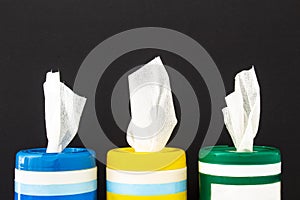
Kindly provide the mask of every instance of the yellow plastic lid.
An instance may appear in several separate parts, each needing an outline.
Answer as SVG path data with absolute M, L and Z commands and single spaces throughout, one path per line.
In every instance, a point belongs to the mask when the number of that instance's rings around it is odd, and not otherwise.
M 182 149 L 165 147 L 165 148 L 158 152 L 135 152 L 133 148 L 127 147 L 125 148 L 118 148 L 110 150 L 107 155 L 107 167 L 111 169 L 129 171 L 154 171 L 173 170 L 187 167 L 186 166 L 186 158 L 185 153 Z

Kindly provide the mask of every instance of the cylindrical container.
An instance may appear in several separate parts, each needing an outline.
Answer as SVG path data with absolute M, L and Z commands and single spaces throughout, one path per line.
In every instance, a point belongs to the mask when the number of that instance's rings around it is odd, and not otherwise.
M 83 200 L 96 200 L 97 196 L 97 169 L 95 159 L 95 152 L 91 150 L 83 148 L 67 148 L 61 153 L 47 153 L 45 148 L 22 150 L 17 153 L 16 157 L 15 180 L 15 200 Z
M 107 200 L 186 200 L 186 162 L 185 153 L 183 150 L 175 148 L 165 148 L 159 152 L 152 152 L 146 153 L 136 152 L 131 148 L 118 148 L 109 151 L 107 157 Z
M 254 146 L 253 152 L 236 152 L 234 147 L 222 146 L 217 146 L 213 147 L 207 147 L 200 150 L 199 155 L 200 188 L 200 200 L 280 200 L 281 196 L 281 185 L 280 181 L 281 169 L 281 163 L 280 152 L 277 148 L 262 146 Z

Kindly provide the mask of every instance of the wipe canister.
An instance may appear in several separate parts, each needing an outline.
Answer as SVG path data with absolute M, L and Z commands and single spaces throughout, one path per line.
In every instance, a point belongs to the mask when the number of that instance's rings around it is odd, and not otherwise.
M 46 153 L 46 148 L 38 148 L 34 149 L 22 150 L 16 154 L 15 183 L 15 200 L 83 200 L 97 200 L 97 169 L 95 159 L 95 152 L 91 150 L 83 148 L 66 148 L 60 153 Z
M 107 200 L 186 200 L 186 162 L 185 153 L 183 150 L 176 148 L 170 148 L 166 147 L 158 152 L 135 152 L 133 148 L 118 148 L 109 151 L 107 155 L 107 172 L 106 176 L 107 184 Z
M 131 148 L 118 148 L 109 151 L 107 155 L 107 200 L 186 200 L 186 165 L 185 152 L 181 149 L 165 147 L 170 138 L 173 130 L 177 123 L 176 115 L 172 97 L 171 86 L 168 74 L 160 57 L 157 57 L 152 60 L 128 76 L 130 99 L 131 118 L 127 130 L 126 139 Z
M 200 200 L 270 200 L 280 200 L 281 196 L 281 185 L 280 181 L 281 165 L 280 151 L 276 148 L 264 146 L 253 146 L 253 152 L 236 152 L 235 147 L 221 146 L 210 147 L 202 148 L 199 153 L 199 167 L 200 189 Z

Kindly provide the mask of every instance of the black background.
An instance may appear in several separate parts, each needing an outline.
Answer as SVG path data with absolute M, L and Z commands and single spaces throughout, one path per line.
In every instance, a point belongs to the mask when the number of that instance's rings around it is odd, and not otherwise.
M 297 166 L 299 137 L 298 127 L 300 93 L 299 95 L 300 39 L 300 1 L 250 0 L 237 1 L 229 0 L 187 0 L 183 1 L 153 0 L 121 0 L 117 1 L 105 0 L 92 1 L 88 0 L 26 1 L 2 0 L 0 4 L 0 143 L 1 164 L 0 169 L 0 189 L 1 199 L 13 199 L 14 157 L 18 150 L 28 148 L 46 146 L 43 93 L 42 85 L 45 79 L 45 73 L 51 69 L 59 69 L 62 75 L 62 79 L 67 85 L 72 86 L 78 69 L 86 56 L 94 47 L 107 38 L 122 31 L 133 28 L 150 26 L 170 28 L 188 35 L 200 43 L 209 53 L 217 65 L 223 78 L 227 93 L 233 90 L 234 75 L 241 70 L 255 65 L 261 87 L 262 99 L 262 112 L 259 133 L 254 141 L 258 145 L 267 145 L 279 147 L 282 153 L 283 169 L 282 181 L 283 191 L 283 199 L 296 199 L 300 171 Z M 152 49 L 145 49 L 124 55 L 115 61 L 103 79 L 108 87 L 107 91 L 97 88 L 97 111 L 110 115 L 105 107 L 111 93 L 110 88 L 120 75 L 117 67 L 141 65 L 157 55 L 161 55 L 165 64 L 178 68 L 188 66 L 187 62 L 178 56 L 170 53 Z M 198 199 L 197 154 L 206 131 L 210 114 L 208 93 L 202 78 L 191 71 L 185 71 L 185 76 L 191 81 L 200 101 L 201 115 L 200 129 L 197 137 L 187 152 L 189 172 L 188 193 L 190 200 Z M 109 117 L 98 121 L 105 123 L 106 134 L 119 146 L 127 146 L 124 135 Z M 104 199 L 105 193 L 104 165 L 99 164 L 99 199 Z M 225 128 L 218 144 L 232 144 Z M 81 142 L 77 136 L 70 146 L 82 146 Z M 180 107 L 177 101 L 176 110 Z

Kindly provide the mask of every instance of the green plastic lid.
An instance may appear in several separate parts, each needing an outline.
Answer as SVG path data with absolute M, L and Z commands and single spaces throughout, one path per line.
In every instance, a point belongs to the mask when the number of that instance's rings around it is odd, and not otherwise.
M 263 146 L 253 146 L 253 152 L 236 152 L 235 147 L 223 146 L 211 146 L 209 147 L 205 147 L 199 150 L 199 161 L 207 163 L 217 164 L 232 165 L 253 165 L 272 164 L 281 162 L 281 158 L 279 149 L 273 147 Z

